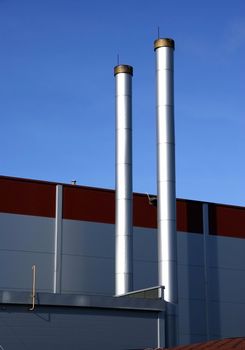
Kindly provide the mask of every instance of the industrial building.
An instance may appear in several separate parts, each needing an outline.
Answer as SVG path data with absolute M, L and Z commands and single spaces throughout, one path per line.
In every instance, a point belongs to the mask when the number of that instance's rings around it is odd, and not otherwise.
M 29 348 L 64 349 L 74 344 L 72 348 L 96 348 L 99 343 L 102 349 L 129 349 L 153 347 L 158 346 L 158 316 L 164 325 L 165 302 L 161 299 L 115 298 L 115 270 L 114 266 L 115 258 L 115 191 L 79 186 L 67 185 L 6 177 L 0 177 L 0 296 L 1 300 L 0 325 L 0 337 L 2 346 L 7 345 L 4 349 Z M 177 199 L 178 300 L 179 298 L 178 321 L 178 344 L 186 344 L 227 337 L 242 336 L 245 332 L 245 305 L 244 301 L 245 289 L 245 208 Z M 148 197 L 144 194 L 134 194 L 133 207 L 133 289 L 137 290 L 158 286 L 157 267 L 157 208 L 149 204 Z M 36 297 L 34 311 L 29 310 L 32 306 L 32 265 L 36 265 Z M 166 333 L 163 326 L 162 337 Z
M 156 39 L 154 47 L 156 54 L 157 106 L 157 144 L 158 192 L 155 197 L 132 192 L 132 151 L 131 97 L 133 68 L 127 65 L 120 65 L 114 68 L 116 88 L 116 191 L 105 189 L 0 176 L 0 345 L 4 350 L 23 349 L 127 349 L 142 349 L 187 344 L 223 338 L 245 336 L 245 208 L 233 206 L 180 199 L 176 200 L 175 191 L 173 65 L 174 42 L 170 39 Z

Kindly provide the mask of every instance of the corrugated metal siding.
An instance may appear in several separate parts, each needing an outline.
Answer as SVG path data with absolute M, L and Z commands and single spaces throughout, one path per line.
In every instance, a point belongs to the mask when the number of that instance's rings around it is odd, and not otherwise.
M 180 346 L 173 348 L 167 349 L 170 350 L 206 350 L 204 349 L 212 350 L 216 350 L 220 349 L 225 350 L 234 350 L 232 349 L 241 350 L 245 350 L 245 338 L 228 338 L 226 339 L 219 339 L 201 343 L 182 346 Z M 159 350 L 164 350 L 166 349 L 160 348 L 156 349 Z

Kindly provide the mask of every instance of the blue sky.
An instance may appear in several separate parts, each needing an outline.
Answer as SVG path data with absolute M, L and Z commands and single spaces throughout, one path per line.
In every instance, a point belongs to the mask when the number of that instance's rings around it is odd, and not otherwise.
M 134 65 L 133 91 L 134 161 L 134 191 L 156 193 L 155 87 L 153 42 L 159 25 L 161 37 L 173 37 L 176 43 L 175 58 L 175 101 L 177 196 L 181 198 L 244 205 L 245 197 L 245 0 L 126 0 L 121 2 L 109 0 L 0 0 L 0 145 L 1 149 L 0 166 L 1 175 L 13 176 L 68 183 L 75 178 L 80 185 L 114 188 L 114 85 L 113 68 L 119 53 L 121 63 Z

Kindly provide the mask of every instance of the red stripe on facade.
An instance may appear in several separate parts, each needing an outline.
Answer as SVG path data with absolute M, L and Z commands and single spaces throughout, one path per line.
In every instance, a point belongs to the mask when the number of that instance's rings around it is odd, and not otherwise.
M 202 203 L 200 202 L 184 200 L 177 200 L 176 207 L 177 205 L 177 231 L 189 232 L 194 233 L 202 233 L 203 231 L 203 224 L 202 207 Z
M 147 195 L 135 194 L 134 193 L 133 202 L 133 222 L 134 226 L 149 228 L 156 228 L 157 226 L 157 208 L 154 206 L 149 204 L 149 201 Z
M 56 189 L 55 184 L 48 183 L 37 181 L 17 179 L 6 178 L 2 177 L 4 178 L 0 178 L 0 212 L 16 214 L 29 215 L 41 216 L 48 217 L 55 217 L 55 193 Z
M 95 189 L 75 186 L 72 186 L 64 185 L 63 190 L 63 219 L 80 220 L 107 223 L 113 224 L 115 221 L 115 196 L 114 191 L 103 190 L 94 188 Z
M 209 204 L 209 233 L 212 235 L 231 236 L 229 237 L 245 238 L 245 209 L 243 208 L 228 206 L 223 205 Z
M 56 183 L 0 176 L 0 212 L 27 215 L 31 215 L 47 217 L 55 217 L 55 199 Z M 80 220 L 105 223 L 114 224 L 115 220 L 115 192 L 111 190 L 81 186 L 63 185 L 63 219 Z M 225 205 L 209 204 L 209 230 L 211 235 L 216 235 L 245 238 L 245 208 Z M 179 199 L 177 202 L 177 230 L 185 232 L 203 233 L 202 206 L 201 202 Z M 149 228 L 157 228 L 157 208 L 149 204 L 147 196 L 142 194 L 134 194 L 133 207 L 133 220 L 134 226 Z
M 113 191 L 82 187 L 75 187 L 69 185 L 64 186 L 63 199 L 63 218 L 68 219 L 90 221 L 101 222 L 113 224 L 115 223 L 115 192 Z M 180 231 L 198 233 L 202 233 L 203 228 L 202 215 L 202 203 L 193 201 L 177 200 L 177 230 Z M 157 208 L 149 204 L 148 198 L 146 195 L 138 194 L 134 194 L 133 199 L 133 222 L 134 226 L 149 228 L 157 228 Z
M 113 224 L 115 223 L 115 191 L 111 190 L 107 190 L 74 186 L 69 185 L 65 185 L 63 189 L 63 218 L 66 219 L 86 221 L 99 222 Z M 134 226 L 150 228 L 157 228 L 157 211 L 155 207 L 149 205 L 148 199 L 146 195 L 134 194 L 133 201 L 133 222 Z

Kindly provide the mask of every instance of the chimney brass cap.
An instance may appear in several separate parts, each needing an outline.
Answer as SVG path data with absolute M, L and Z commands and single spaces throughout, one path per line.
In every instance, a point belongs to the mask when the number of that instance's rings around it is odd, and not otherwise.
M 133 67 L 129 65 L 118 65 L 114 67 L 114 77 L 117 74 L 122 73 L 126 73 L 132 75 L 133 75 Z
M 175 43 L 173 39 L 167 38 L 160 38 L 154 41 L 154 50 L 158 49 L 156 48 L 165 47 L 169 47 L 174 49 L 175 47 Z

